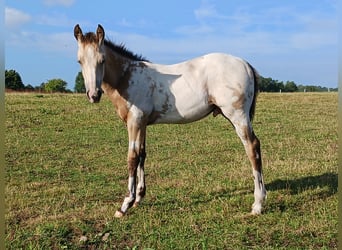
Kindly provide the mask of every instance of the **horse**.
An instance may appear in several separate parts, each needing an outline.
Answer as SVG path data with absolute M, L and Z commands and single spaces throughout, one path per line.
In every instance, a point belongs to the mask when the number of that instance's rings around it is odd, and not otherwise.
M 154 124 L 182 124 L 197 121 L 212 113 L 214 117 L 220 114 L 232 124 L 243 145 L 252 167 L 254 179 L 254 201 L 251 214 L 256 215 L 261 214 L 263 202 L 266 198 L 266 191 L 263 178 L 260 142 L 253 130 L 251 121 L 254 115 L 258 88 L 259 74 L 249 63 L 240 58 L 220 53 L 212 53 L 173 65 L 164 65 L 151 63 L 143 57 L 130 51 L 122 44 L 118 45 L 105 38 L 105 31 L 99 23 L 96 32 L 83 33 L 78 23 L 74 28 L 74 35 L 78 44 L 77 58 L 82 70 L 88 100 L 92 103 L 98 103 L 103 92 L 108 96 L 115 108 L 118 115 L 125 124 L 128 131 L 128 152 L 127 156 L 128 174 L 128 194 L 124 199 L 120 208 L 115 212 L 114 217 L 120 218 L 126 214 L 129 208 L 139 205 L 146 194 L 145 173 L 144 169 L 146 154 L 146 126 Z

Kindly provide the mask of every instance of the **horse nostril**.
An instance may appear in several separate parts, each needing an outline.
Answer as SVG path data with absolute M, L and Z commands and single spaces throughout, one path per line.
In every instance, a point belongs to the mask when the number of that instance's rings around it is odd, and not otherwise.
M 99 90 L 96 92 L 97 93 L 92 96 L 92 100 L 96 103 L 98 103 L 99 102 L 102 95 L 102 92 L 103 91 Z
M 100 89 L 96 89 L 95 93 L 90 93 L 90 91 L 87 91 L 86 94 L 88 98 L 91 103 L 98 103 L 100 101 L 102 94 L 102 90 Z
M 94 103 L 96 103 L 100 100 L 98 100 L 98 96 L 94 96 L 96 95 L 92 96 L 92 101 L 93 99 Z

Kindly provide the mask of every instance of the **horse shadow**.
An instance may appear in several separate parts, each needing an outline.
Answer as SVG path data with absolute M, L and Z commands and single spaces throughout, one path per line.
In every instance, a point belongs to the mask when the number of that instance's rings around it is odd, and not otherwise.
M 299 178 L 293 179 L 279 179 L 275 180 L 270 183 L 266 184 L 266 190 L 271 191 L 288 190 L 292 195 L 299 194 L 307 190 L 310 190 L 327 187 L 324 190 L 324 195 L 327 197 L 333 195 L 337 193 L 338 187 L 338 177 L 337 173 L 325 173 L 320 175 L 314 176 L 307 176 Z
M 338 187 L 338 177 L 337 173 L 325 173 L 317 176 L 308 176 L 292 179 L 278 179 L 266 184 L 266 189 L 269 193 L 266 203 L 266 213 L 272 213 L 276 211 L 285 212 L 290 206 L 294 205 L 287 204 L 286 200 L 281 193 L 278 198 L 271 193 L 273 192 L 279 191 L 287 195 L 298 195 L 309 190 L 318 190 L 314 194 L 310 194 L 311 200 L 313 195 L 315 195 L 317 199 L 325 199 L 337 193 Z M 253 189 L 249 188 L 243 189 L 225 189 L 217 191 L 213 191 L 208 194 L 194 195 L 190 195 L 189 200 L 187 205 L 190 206 L 201 204 L 206 204 L 216 199 L 226 199 L 227 201 L 237 195 L 244 196 L 246 195 L 252 197 Z M 178 199 L 175 198 L 162 201 L 154 201 L 153 206 L 161 206 L 170 205 L 182 207 L 184 205 Z M 304 198 L 300 201 L 296 200 L 297 206 L 301 206 L 302 202 L 306 202 Z
M 271 182 L 266 185 L 266 189 L 269 191 L 279 191 L 284 192 L 288 195 L 299 195 L 309 190 L 314 191 L 313 193 L 310 193 L 310 199 L 324 200 L 329 197 L 337 193 L 338 189 L 338 177 L 337 173 L 325 173 L 320 175 L 314 176 L 307 176 L 299 178 L 293 179 L 278 179 Z M 305 197 L 301 196 L 300 200 L 296 199 L 296 202 L 289 205 L 287 200 L 280 195 L 277 197 L 273 197 L 271 202 L 266 205 L 269 212 L 276 211 L 285 212 L 289 207 L 296 206 L 300 206 L 307 201 Z

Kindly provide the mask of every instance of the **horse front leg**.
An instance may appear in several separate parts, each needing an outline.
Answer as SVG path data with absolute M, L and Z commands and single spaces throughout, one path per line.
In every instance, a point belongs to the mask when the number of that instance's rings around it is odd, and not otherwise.
M 136 197 L 135 202 L 133 205 L 134 207 L 138 206 L 144 197 L 146 193 L 145 174 L 144 169 L 144 165 L 146 157 L 145 144 L 145 140 L 144 143 L 143 142 L 141 152 L 139 155 L 139 162 L 137 170 L 138 183 L 137 186 L 137 193 Z
M 129 152 L 128 155 L 128 170 L 129 174 L 128 183 L 128 193 L 124 200 L 120 209 L 116 211 L 115 216 L 115 217 L 119 218 L 123 216 L 127 211 L 130 207 L 132 207 L 135 201 L 136 197 L 136 185 L 137 173 L 138 157 L 133 153 Z
M 139 202 L 144 194 L 145 192 L 144 177 L 144 173 L 143 168 L 145 157 L 145 150 L 144 144 L 145 140 L 146 126 L 140 126 L 135 123 L 129 122 L 127 125 L 128 128 L 129 140 L 128 156 L 127 158 L 129 178 L 128 179 L 128 194 L 125 198 L 120 209 L 116 211 L 114 216 L 118 218 L 124 216 L 128 209 L 132 207 L 136 201 Z M 137 175 L 139 175 L 138 194 L 138 199 L 137 201 Z

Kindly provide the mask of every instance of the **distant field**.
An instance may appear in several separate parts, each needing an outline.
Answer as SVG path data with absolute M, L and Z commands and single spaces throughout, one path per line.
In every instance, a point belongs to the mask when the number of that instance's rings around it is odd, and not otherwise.
M 186 125 L 158 125 L 149 127 L 147 133 L 147 158 L 146 163 L 147 185 L 147 195 L 141 206 L 130 210 L 128 215 L 122 219 L 114 219 L 115 210 L 120 206 L 127 187 L 127 169 L 126 165 L 127 133 L 124 125 L 117 117 L 107 96 L 98 104 L 89 104 L 84 95 L 62 94 L 21 94 L 9 93 L 5 95 L 6 107 L 6 176 L 6 248 L 11 249 L 337 249 L 337 93 L 259 94 L 254 122 L 255 131 L 261 141 L 264 167 L 264 175 L 268 196 L 264 214 L 260 216 L 249 216 L 253 199 L 253 181 L 251 168 L 242 146 L 231 125 L 220 116 L 214 118 L 210 116 L 202 121 Z

